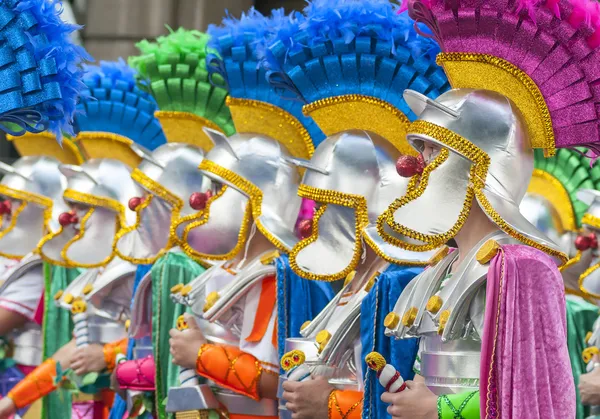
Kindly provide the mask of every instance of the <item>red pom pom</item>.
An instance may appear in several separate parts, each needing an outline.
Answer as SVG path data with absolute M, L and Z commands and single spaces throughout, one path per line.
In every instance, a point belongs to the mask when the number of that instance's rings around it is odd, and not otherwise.
M 64 227 L 74 223 L 73 221 L 73 217 L 77 218 L 75 215 L 69 212 L 65 212 L 60 214 L 58 220 L 60 225 Z
M 128 202 L 128 206 L 131 211 L 135 211 L 138 206 L 142 203 L 142 199 L 139 197 L 132 197 Z
M 298 225 L 298 232 L 299 234 L 301 239 L 304 239 L 309 237 L 312 233 L 313 227 L 313 223 L 311 219 L 306 219 L 301 221 Z
M 592 239 L 588 236 L 578 236 L 575 240 L 575 246 L 577 250 L 582 251 L 588 250 L 591 246 L 592 242 Z
M 12 203 L 10 200 L 6 200 L 2 202 L 1 203 L 1 207 L 0 214 L 10 214 L 12 210 Z
M 396 169 L 398 174 L 403 177 L 411 177 L 417 174 L 422 174 L 425 165 L 423 158 L 420 154 L 418 158 L 411 156 L 407 155 L 403 155 L 398 158 L 396 165 Z
M 590 248 L 593 249 L 597 249 L 598 247 L 598 241 L 596 236 L 595 233 L 591 233 L 587 236 L 590 238 Z
M 189 199 L 189 204 L 191 208 L 197 211 L 204 210 L 209 197 L 208 197 L 207 193 L 195 192 L 196 193 L 192 193 Z

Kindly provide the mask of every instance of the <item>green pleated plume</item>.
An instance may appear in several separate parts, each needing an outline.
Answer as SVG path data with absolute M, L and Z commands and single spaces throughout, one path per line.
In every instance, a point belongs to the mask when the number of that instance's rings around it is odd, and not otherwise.
M 576 151 L 567 149 L 559 149 L 554 157 L 545 158 L 542 150 L 536 148 L 534 167 L 547 172 L 559 180 L 568 193 L 574 210 L 577 227 L 581 228 L 581 220 L 589 205 L 587 205 L 576 198 L 576 192 L 581 189 L 593 189 L 600 190 L 600 166 L 596 165 L 590 168 L 590 159 L 584 156 Z
M 160 37 L 154 42 L 143 40 L 136 45 L 142 55 L 129 58 L 129 65 L 137 70 L 141 86 L 152 94 L 161 110 L 166 111 L 178 111 L 192 113 L 215 122 L 228 135 L 234 134 L 235 130 L 229 110 L 225 103 L 227 93 L 225 89 L 213 86 L 209 83 L 206 65 L 206 47 L 209 39 L 208 35 L 198 31 L 181 29 L 175 31 L 170 30 L 170 35 Z M 215 79 L 215 83 L 223 85 L 224 81 Z

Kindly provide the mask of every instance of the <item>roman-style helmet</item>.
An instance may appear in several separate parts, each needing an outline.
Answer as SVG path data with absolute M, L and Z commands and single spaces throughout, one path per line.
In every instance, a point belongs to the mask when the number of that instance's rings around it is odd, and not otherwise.
M 367 245 L 387 261 L 405 264 L 424 264 L 430 255 L 402 250 L 386 243 L 377 232 L 376 219 L 398 195 L 406 191 L 410 181 L 397 175 L 395 163 L 401 155 L 417 155 L 405 139 L 410 120 L 415 117 L 401 95 L 405 88 L 412 88 L 431 98 L 435 98 L 449 87 L 442 70 L 433 62 L 438 47 L 427 38 L 418 35 L 406 13 L 399 14 L 397 6 L 386 0 L 363 1 L 352 0 L 339 1 L 319 0 L 309 3 L 302 15 L 297 15 L 277 31 L 265 54 L 271 83 L 306 104 L 302 112 L 312 118 L 328 137 L 319 145 L 310 161 L 296 161 L 305 171 L 298 193 L 302 197 L 316 201 L 318 206 L 311 227 L 290 254 L 290 265 L 297 274 L 309 279 L 330 281 L 343 278 L 356 269 Z
M 250 244 L 255 229 L 280 250 L 288 253 L 297 241 L 294 229 L 301 203 L 296 193 L 301 175 L 293 161 L 298 158 L 309 159 L 314 150 L 313 141 L 320 141 L 322 134 L 313 122 L 302 115 L 300 103 L 281 98 L 267 82 L 264 69 L 259 66 L 255 48 L 258 41 L 264 38 L 270 29 L 285 20 L 282 12 L 277 12 L 269 19 L 252 9 L 238 20 L 226 17 L 222 27 L 210 26 L 209 31 L 211 38 L 209 45 L 218 55 L 209 60 L 209 70 L 213 84 L 225 83 L 229 91 L 227 101 L 237 133 L 228 137 L 217 130 L 204 129 L 215 144 L 200 165 L 202 172 L 212 180 L 211 196 L 207 201 L 206 210 L 184 228 L 183 247 L 192 256 L 211 260 L 229 260 Z
M 588 227 L 584 227 L 582 221 L 589 205 L 578 198 L 581 190 L 596 190 L 600 185 L 600 167 L 590 167 L 588 159 L 577 151 L 561 149 L 552 157 L 545 157 L 542 150 L 534 150 L 534 168 L 531 180 L 525 196 L 520 205 L 520 211 L 536 228 L 561 246 L 562 250 L 568 254 L 569 261 L 561 267 L 566 292 L 570 294 L 581 295 L 578 283 L 580 275 L 590 267 L 596 246 L 594 234 Z
M 0 256 L 11 258 L 20 258 L 36 249 L 40 240 L 47 234 L 59 231 L 60 227 L 58 220 L 60 214 L 69 209 L 63 199 L 63 193 L 66 187 L 66 179 L 59 170 L 59 164 L 70 164 L 77 165 L 83 163 L 83 158 L 74 143 L 67 139 L 62 139 L 62 144 L 59 145 L 54 135 L 47 133 L 32 134 L 26 133 L 21 136 L 8 136 L 8 140 L 12 142 L 21 157 L 11 165 L 0 163 L 0 170 L 4 175 L 0 183 L 0 195 L 3 199 L 0 205 L 0 212 L 2 216 L 2 227 L 0 231 Z
M 88 267 L 105 266 L 115 255 L 116 235 L 119 230 L 136 222 L 136 211 L 128 209 L 128 201 L 133 196 L 142 196 L 142 189 L 131 180 L 131 170 L 139 164 L 141 159 L 133 143 L 152 149 L 165 142 L 163 133 L 159 123 L 153 116 L 156 106 L 151 97 L 136 87 L 134 70 L 130 68 L 122 61 L 116 62 L 102 62 L 99 67 L 88 67 L 84 79 L 88 90 L 84 92 L 77 108 L 81 111 L 76 117 L 77 136 L 73 139 L 88 160 L 79 166 L 71 165 L 60 165 L 60 171 L 66 176 L 68 184 L 63 196 L 71 208 L 70 212 L 62 214 L 59 219 L 63 228 L 45 237 L 40 244 L 40 251 L 47 259 L 71 266 Z
M 454 237 L 465 221 L 475 201 L 498 227 L 517 240 L 546 252 L 561 262 L 566 262 L 566 254 L 549 238 L 529 223 L 519 210 L 519 205 L 529 185 L 533 169 L 533 149 L 540 149 L 548 156 L 554 155 L 559 148 L 586 146 L 596 155 L 598 136 L 597 80 L 600 76 L 597 65 L 600 54 L 598 5 L 588 0 L 561 0 L 546 2 L 487 0 L 478 2 L 434 0 L 430 1 L 410 0 L 408 4 L 410 14 L 418 23 L 426 25 L 443 50 L 436 60 L 444 68 L 453 89 L 434 100 L 408 89 L 403 96 L 419 119 L 411 124 L 407 134 L 408 140 L 419 151 L 426 142 L 436 144 L 442 149 L 417 180 L 418 187 L 395 201 L 379 220 L 380 232 L 390 229 L 402 236 L 400 240 L 385 236 L 391 243 L 413 250 L 432 248 Z
M 579 247 L 593 252 L 593 259 L 590 266 L 579 276 L 579 285 L 580 289 L 584 294 L 597 300 L 600 299 L 600 261 L 597 246 L 597 237 L 600 232 L 600 185 L 596 182 L 591 188 L 587 189 L 583 188 L 577 192 L 577 198 L 587 205 L 582 221 L 585 234 L 579 240 Z M 595 166 L 592 170 L 592 176 L 595 180 L 600 178 L 600 169 Z M 587 254 L 587 251 L 582 254 Z
M 54 217 L 63 209 L 62 192 L 65 186 L 65 180 L 58 170 L 59 163 L 77 164 L 83 162 L 79 153 L 71 142 L 64 140 L 62 149 L 57 143 L 54 134 L 61 140 L 63 131 L 68 134 L 73 133 L 72 122 L 79 91 L 83 88 L 81 64 L 88 56 L 84 49 L 71 43 L 70 36 L 79 28 L 62 22 L 59 8 L 43 0 L 10 0 L 0 3 L 0 37 L 3 41 L 0 56 L 0 129 L 9 135 L 8 139 L 14 144 L 21 157 L 11 166 L 0 164 L 0 170 L 4 175 L 0 185 L 2 224 L 0 231 L 0 256 L 19 258 L 34 250 L 42 236 L 59 228 Z M 54 135 L 41 133 L 48 130 Z
M 206 127 L 230 135 L 235 131 L 228 108 L 225 104 L 226 90 L 209 84 L 206 62 L 206 48 L 209 37 L 204 33 L 180 29 L 153 42 L 143 41 L 137 45 L 141 52 L 141 56 L 129 58 L 130 64 L 136 69 L 143 89 L 148 91 L 156 101 L 159 109 L 155 114 L 163 127 L 167 142 L 150 153 L 141 152 L 142 160 L 139 166 L 132 171 L 132 178 L 147 192 L 145 197 L 132 197 L 128 204 L 137 211 L 137 222 L 119 232 L 116 250 L 120 257 L 135 263 L 152 263 L 165 251 L 180 242 L 174 227 L 179 224 L 180 235 L 187 224 L 186 220 L 194 219 L 206 204 L 206 191 L 210 190 L 210 180 L 199 171 L 198 167 L 214 144 L 202 129 Z

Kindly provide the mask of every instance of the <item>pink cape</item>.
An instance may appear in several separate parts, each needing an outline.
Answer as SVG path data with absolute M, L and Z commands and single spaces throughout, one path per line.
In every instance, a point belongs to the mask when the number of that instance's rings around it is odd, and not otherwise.
M 492 419 L 566 419 L 575 418 L 575 390 L 567 345 L 565 292 L 562 277 L 551 258 L 537 249 L 522 245 L 506 245 L 491 262 L 487 280 L 487 296 L 481 358 L 480 393 L 481 418 Z

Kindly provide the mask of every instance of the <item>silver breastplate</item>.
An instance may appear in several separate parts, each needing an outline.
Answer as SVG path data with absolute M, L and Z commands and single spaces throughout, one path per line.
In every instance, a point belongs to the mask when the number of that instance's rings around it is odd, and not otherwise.
M 489 268 L 489 261 L 481 264 L 477 259 L 477 252 L 491 239 L 502 245 L 511 244 L 515 241 L 502 232 L 495 232 L 482 239 L 469 253 L 452 276 L 447 276 L 451 266 L 459 255 L 452 253 L 422 273 L 409 284 L 396 302 L 393 313 L 388 314 L 387 321 L 386 335 L 399 339 L 415 337 L 420 337 L 421 373 L 430 389 L 437 394 L 446 394 L 478 389 L 479 384 L 481 341 L 484 326 L 487 272 Z
M 471 338 L 454 340 L 447 342 L 442 342 L 441 336 L 435 335 L 422 337 L 420 349 L 421 368 L 420 372 L 430 390 L 437 394 L 459 393 L 465 391 L 479 390 L 481 341 Z

